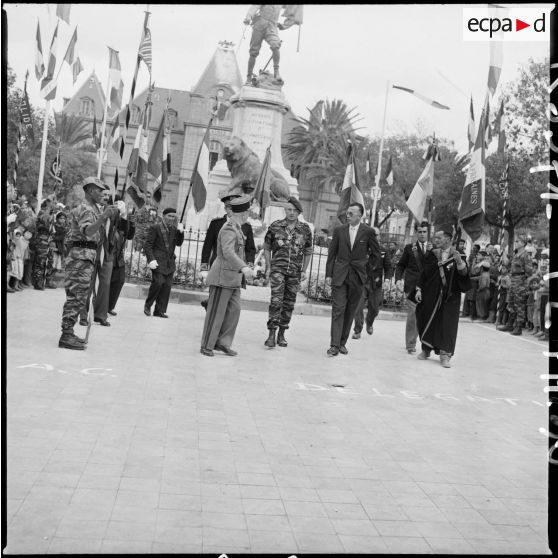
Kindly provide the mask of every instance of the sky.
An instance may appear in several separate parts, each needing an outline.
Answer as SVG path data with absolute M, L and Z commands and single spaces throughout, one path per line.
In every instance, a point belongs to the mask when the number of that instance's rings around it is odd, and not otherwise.
M 470 96 L 472 95 L 477 122 L 485 96 L 489 61 L 489 42 L 464 42 L 462 34 L 463 8 L 472 5 L 313 5 L 304 7 L 304 22 L 300 30 L 300 47 L 297 53 L 298 26 L 281 32 L 281 74 L 285 82 L 282 90 L 296 115 L 307 116 L 307 109 L 321 99 L 342 99 L 361 116 L 359 134 L 381 136 L 388 82 L 413 89 L 450 107 L 450 111 L 437 109 L 402 91 L 389 89 L 385 129 L 386 136 L 401 133 L 435 134 L 450 141 L 459 152 L 466 152 Z M 250 5 L 175 5 L 149 5 L 153 52 L 153 81 L 157 87 L 190 90 L 198 80 L 221 40 L 234 41 L 242 77 L 246 75 L 250 28 L 239 46 L 244 29 L 243 20 Z M 124 84 L 124 101 L 129 96 L 146 4 L 72 4 L 69 25 L 61 21 L 59 29 L 58 65 L 62 60 L 74 27 L 78 29 L 77 52 L 85 69 L 73 87 L 70 67 L 62 67 L 54 110 L 61 110 L 63 97 L 71 97 L 93 70 L 105 85 L 108 73 L 108 46 L 119 50 Z M 45 62 L 56 20 L 56 4 L 5 4 L 7 15 L 7 60 L 17 75 L 16 85 L 23 87 L 25 71 L 30 70 L 28 89 L 31 103 L 44 107 L 34 72 L 36 25 L 40 21 Z M 549 53 L 548 42 L 504 42 L 503 47 L 503 66 L 499 87 L 515 78 L 519 67 L 530 59 L 543 60 Z M 148 85 L 148 72 L 142 63 L 136 90 L 137 94 Z M 264 66 L 271 54 L 265 42 L 256 63 L 256 71 Z M 530 8 L 538 6 L 550 10 L 554 4 L 524 4 Z

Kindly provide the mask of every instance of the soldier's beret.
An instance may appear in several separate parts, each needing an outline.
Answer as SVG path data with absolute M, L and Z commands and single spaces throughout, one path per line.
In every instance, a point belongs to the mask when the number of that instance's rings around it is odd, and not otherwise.
M 219 192 L 219 199 L 224 203 L 228 202 L 232 199 L 236 198 L 241 196 L 238 194 L 229 194 L 231 193 L 227 190 L 229 189 L 224 189 Z
M 233 213 L 241 213 L 249 210 L 251 202 L 249 196 L 240 196 L 230 201 L 231 209 Z
M 303 211 L 302 206 L 300 202 L 297 198 L 291 196 L 290 198 L 289 196 L 288 203 L 289 203 L 295 207 L 299 213 L 302 213 Z
M 167 208 L 163 210 L 163 215 L 166 215 L 172 213 L 176 214 L 176 209 L 174 208 Z

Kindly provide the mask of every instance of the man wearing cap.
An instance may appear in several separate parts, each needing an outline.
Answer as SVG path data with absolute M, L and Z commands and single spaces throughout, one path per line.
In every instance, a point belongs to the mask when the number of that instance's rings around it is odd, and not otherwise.
M 217 256 L 208 274 L 206 282 L 210 292 L 208 306 L 201 341 L 200 353 L 205 356 L 214 357 L 214 350 L 222 352 L 229 356 L 236 356 L 237 352 L 231 349 L 240 315 L 240 288 L 245 286 L 245 279 L 253 277 L 253 272 L 244 259 L 245 238 L 240 226 L 247 221 L 250 204 L 250 197 L 244 196 L 231 200 L 231 215 L 219 232 L 217 243 Z
M 53 210 L 55 209 L 53 196 L 49 196 L 43 200 L 36 222 L 36 233 L 33 242 L 33 246 L 35 254 L 32 267 L 32 281 L 33 285 L 36 290 L 45 290 L 45 284 L 47 288 L 57 288 L 52 280 L 53 262 L 53 256 L 50 244 L 54 230 L 53 217 Z
M 217 240 L 219 232 L 227 220 L 232 214 L 230 203 L 233 199 L 240 197 L 239 195 L 231 195 L 227 189 L 221 191 L 219 196 L 225 207 L 226 213 L 223 217 L 212 220 L 207 230 L 202 249 L 201 262 L 201 271 L 208 271 L 217 256 Z M 252 226 L 247 221 L 240 226 L 245 237 L 245 260 L 249 265 L 253 265 L 256 252 Z M 207 310 L 208 299 L 201 302 L 201 305 Z
M 77 350 L 85 350 L 85 340 L 76 337 L 73 330 L 80 311 L 85 307 L 92 284 L 92 279 L 96 263 L 97 253 L 102 241 L 103 230 L 107 221 L 117 209 L 107 206 L 102 213 L 99 208 L 105 187 L 101 181 L 94 177 L 87 177 L 83 183 L 83 189 L 85 193 L 85 200 L 70 212 L 70 241 L 71 247 L 65 262 L 65 279 L 66 301 L 63 308 L 62 319 L 62 334 L 59 341 L 59 347 Z
M 271 302 L 269 308 L 267 327 L 269 331 L 268 339 L 263 343 L 268 347 L 275 347 L 276 343 L 275 336 L 278 328 L 277 343 L 280 347 L 287 347 L 287 342 L 283 333 L 288 329 L 300 284 L 306 277 L 306 271 L 312 256 L 313 251 L 311 230 L 308 224 L 299 220 L 299 216 L 302 212 L 302 207 L 298 199 L 290 197 L 285 208 L 285 218 L 271 223 L 266 233 L 263 247 L 266 266 L 266 281 L 271 282 Z
M 450 359 L 454 354 L 460 313 L 461 293 L 469 290 L 470 286 L 467 264 L 459 251 L 452 247 L 452 226 L 444 227 L 435 234 L 434 242 L 435 248 L 426 253 L 423 267 L 415 287 L 416 311 L 416 320 L 418 333 L 422 344 L 422 350 L 418 357 L 421 361 L 429 358 L 432 350 L 440 356 L 441 365 L 446 368 L 451 368 Z
M 184 227 L 182 223 L 177 224 L 176 208 L 166 208 L 163 212 L 163 221 L 151 225 L 145 241 L 144 248 L 148 264 L 152 274 L 152 280 L 144 307 L 144 312 L 146 316 L 151 316 L 151 307 L 155 301 L 153 316 L 164 318 L 168 318 L 166 312 L 171 291 L 173 275 L 176 269 L 174 252 L 176 246 L 181 246 L 184 240 Z

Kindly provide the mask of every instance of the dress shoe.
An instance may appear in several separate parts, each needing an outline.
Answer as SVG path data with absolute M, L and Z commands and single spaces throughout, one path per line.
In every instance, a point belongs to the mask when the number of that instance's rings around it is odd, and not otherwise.
M 348 349 L 343 345 L 342 344 L 339 348 L 339 353 L 343 354 L 344 355 L 348 354 Z
M 284 336 L 284 334 L 285 330 L 283 328 L 279 328 L 278 334 L 277 337 L 277 345 L 281 347 L 287 347 L 288 344 Z
M 166 313 L 154 312 L 153 311 L 153 316 L 156 317 L 164 318 L 168 318 L 168 315 Z
M 275 339 L 276 331 L 271 329 L 269 331 L 269 335 L 264 344 L 267 347 L 272 348 L 276 346 L 276 341 Z
M 45 287 L 36 285 L 34 285 L 34 289 L 37 290 L 44 291 L 45 289 Z
M 51 289 L 57 289 L 57 285 L 51 282 L 50 282 L 46 284 L 46 288 Z
M 88 321 L 85 319 L 80 319 L 79 321 L 79 325 L 84 326 L 88 326 Z
M 15 289 L 11 287 L 8 285 L 7 284 L 6 291 L 6 292 L 10 293 L 14 293 L 15 291 Z
M 407 350 L 408 354 L 412 354 L 416 353 L 416 348 L 412 347 L 414 348 L 408 348 Z
M 339 348 L 335 347 L 336 346 L 332 346 L 327 350 L 327 354 L 330 356 L 337 356 L 339 353 Z
M 445 368 L 451 368 L 450 359 L 451 358 L 447 355 L 440 355 L 440 359 L 441 365 Z
M 86 347 L 84 343 L 78 342 L 73 334 L 67 333 L 63 333 L 60 338 L 58 343 L 59 348 L 65 348 L 75 350 L 85 350 Z
M 359 339 L 361 338 L 361 334 L 358 332 L 354 332 L 352 336 L 352 339 Z
M 108 310 L 108 313 L 113 316 L 117 316 L 117 312 L 116 312 L 113 310 Z
M 208 299 L 201 301 L 200 303 L 203 308 L 207 311 L 208 301 Z
M 201 347 L 203 348 L 200 349 L 200 353 L 205 356 L 212 357 L 214 356 L 214 354 L 213 350 Z
M 423 350 L 417 357 L 420 360 L 425 360 L 429 358 L 430 357 L 430 353 L 429 351 L 427 352 Z
M 147 316 L 151 316 L 151 311 L 149 307 L 148 306 L 144 306 L 144 314 Z
M 15 288 L 15 291 L 22 291 L 26 289 L 20 284 L 17 284 L 14 288 Z
M 519 336 L 522 335 L 522 328 L 519 326 L 515 326 L 515 328 L 510 333 L 515 336 Z
M 367 326 L 366 329 L 367 334 L 372 335 L 373 333 L 373 326 L 371 325 L 372 326 Z
M 94 322 L 98 323 L 103 326 L 110 327 L 111 325 L 109 321 L 108 323 L 108 320 L 101 318 L 94 318 Z
M 224 353 L 229 356 L 237 356 L 237 352 L 229 348 L 227 348 L 221 345 L 216 344 L 214 348 L 214 350 L 216 350 Z

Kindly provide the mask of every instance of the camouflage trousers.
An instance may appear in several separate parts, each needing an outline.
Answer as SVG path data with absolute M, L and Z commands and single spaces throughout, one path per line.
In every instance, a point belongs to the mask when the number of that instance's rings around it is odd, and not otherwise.
M 48 238 L 46 237 L 39 236 L 35 244 L 35 253 L 33 261 L 32 274 L 32 282 L 34 286 L 39 286 L 44 287 L 45 283 L 50 282 L 53 271 L 53 257 L 52 250 L 49 250 L 49 245 Z
M 278 328 L 288 329 L 300 284 L 300 275 L 292 276 L 276 271 L 272 271 L 270 275 L 271 293 L 271 300 L 267 325 L 268 329 L 274 330 Z
M 524 276 L 511 276 L 511 286 L 508 292 L 507 307 L 510 314 L 514 313 L 516 314 L 515 325 L 521 327 L 525 327 L 526 310 L 526 306 L 528 295 L 528 291 L 525 278 Z
M 63 307 L 61 328 L 63 332 L 72 332 L 80 312 L 86 305 L 94 270 L 94 262 L 89 260 L 73 258 L 70 252 L 65 262 L 65 276 L 64 285 L 66 293 L 66 300 Z

